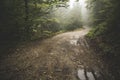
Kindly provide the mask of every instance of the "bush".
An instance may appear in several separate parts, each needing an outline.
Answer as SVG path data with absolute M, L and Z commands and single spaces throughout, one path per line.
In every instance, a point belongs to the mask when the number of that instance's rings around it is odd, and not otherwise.
M 93 28 L 86 36 L 90 38 L 91 39 L 93 39 L 100 36 L 104 35 L 107 30 L 107 26 L 106 28 L 107 24 L 108 23 L 104 22 L 98 25 L 98 26 Z

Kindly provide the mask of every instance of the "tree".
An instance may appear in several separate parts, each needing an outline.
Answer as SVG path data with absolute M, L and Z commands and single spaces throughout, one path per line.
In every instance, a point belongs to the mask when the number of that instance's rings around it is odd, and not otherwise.
M 119 8 L 120 4 L 120 0 L 89 0 L 89 4 L 88 6 L 91 10 L 92 16 L 93 14 L 92 18 L 95 20 L 93 20 L 93 24 L 92 25 L 94 26 L 92 31 L 87 35 L 90 40 L 92 40 L 93 44 L 95 44 L 96 42 L 97 45 L 93 47 L 97 47 L 98 50 L 100 50 L 100 51 L 96 51 L 101 55 L 103 56 L 101 57 L 104 57 L 106 61 L 112 63 L 112 65 L 108 63 L 110 70 L 111 72 L 112 70 L 112 75 L 116 76 L 114 80 L 119 80 L 120 70 L 119 68 L 115 69 L 117 68 L 115 67 L 120 67 L 120 65 L 118 63 L 120 60 L 120 53 L 119 55 L 120 49 L 120 36 L 119 32 L 120 28 L 120 14 L 119 16 L 120 12 Z
M 51 19 L 50 18 L 49 14 L 54 4 L 58 4 L 56 3 L 60 1 L 58 0 L 18 0 L 20 1 L 16 0 L 1 0 L 0 5 L 1 3 L 0 7 L 1 13 L 0 15 L 1 19 L 0 17 L 1 22 L 0 22 L 1 24 L 0 31 L 1 29 L 0 33 L 2 34 L 0 34 L 3 38 L 1 39 L 5 40 L 14 39 L 14 40 L 16 39 L 20 40 L 18 39 L 31 39 L 31 37 L 35 35 L 33 35 L 35 29 L 37 29 L 36 31 L 38 31 L 38 29 L 37 27 L 40 25 L 43 26 L 41 27 L 39 28 L 39 29 L 43 30 L 44 29 L 42 27 L 43 27 L 47 27 L 43 25 L 47 23 L 47 19 Z M 49 29 L 48 28 L 44 28 L 45 31 Z M 37 33 L 40 35 L 42 34 Z M 52 23 L 55 21 L 51 22 Z M 10 36 L 7 36 L 8 35 Z

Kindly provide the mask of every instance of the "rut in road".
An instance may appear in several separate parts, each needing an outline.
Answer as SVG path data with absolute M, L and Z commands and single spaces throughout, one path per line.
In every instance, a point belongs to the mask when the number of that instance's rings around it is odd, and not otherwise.
M 83 30 L 71 32 L 63 33 L 55 36 L 51 38 L 45 40 L 41 42 L 41 41 L 34 42 L 26 44 L 27 45 L 22 45 L 16 49 L 14 53 L 5 57 L 5 59 L 0 61 L 1 66 L 0 67 L 0 80 L 112 80 L 112 79 L 108 77 L 112 75 L 109 74 L 108 76 L 108 73 L 105 68 L 102 61 L 99 58 L 92 50 L 86 40 L 84 36 L 89 32 L 89 29 L 83 29 Z

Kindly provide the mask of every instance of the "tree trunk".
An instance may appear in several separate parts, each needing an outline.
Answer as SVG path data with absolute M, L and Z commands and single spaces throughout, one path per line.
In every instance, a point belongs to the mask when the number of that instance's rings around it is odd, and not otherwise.
M 28 4 L 28 0 L 24 0 L 25 4 L 25 21 L 27 22 L 29 18 L 29 15 L 28 17 L 29 13 L 29 9 Z
M 35 10 L 37 7 L 37 2 L 38 1 L 34 0 Z

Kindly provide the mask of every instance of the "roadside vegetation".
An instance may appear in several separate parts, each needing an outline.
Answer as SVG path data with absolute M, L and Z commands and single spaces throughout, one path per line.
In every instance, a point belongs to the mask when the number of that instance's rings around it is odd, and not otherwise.
M 69 6 L 65 4 L 67 0 L 62 0 L 64 1 L 58 0 L 23 0 L 3 0 L 1 1 L 0 2 L 0 8 L 1 12 L 0 15 L 0 45 L 0 54 L 4 54 L 6 50 L 22 42 L 27 42 L 33 40 L 31 41 L 38 40 L 42 40 L 44 39 L 52 36 L 62 32 L 71 31 L 77 28 L 78 28 L 82 27 L 82 23 L 80 23 L 73 21 L 72 23 L 67 21 L 64 21 L 65 24 L 60 23 L 59 19 L 53 16 L 52 13 L 53 12 L 57 9 L 62 7 L 66 8 Z
M 93 29 L 88 33 L 90 34 L 86 35 L 87 37 L 90 41 L 91 47 L 93 47 L 95 51 L 96 51 L 98 55 L 100 55 L 102 59 L 104 59 L 107 63 L 108 65 L 109 63 L 109 67 L 111 71 L 116 77 L 116 79 L 114 80 L 119 80 L 119 77 L 118 77 L 120 74 L 120 68 L 119 70 L 120 64 L 117 62 L 120 62 L 120 33 L 119 35 L 120 27 L 120 22 L 119 17 L 120 19 L 120 13 L 119 9 L 120 1 L 116 0 L 89 0 L 89 2 L 88 2 L 90 6 L 88 7 L 90 8 L 92 12 L 90 13 L 92 13 L 91 17 L 93 21 L 92 20 L 93 24 L 92 22 Z M 92 7 L 91 5 L 92 3 Z

